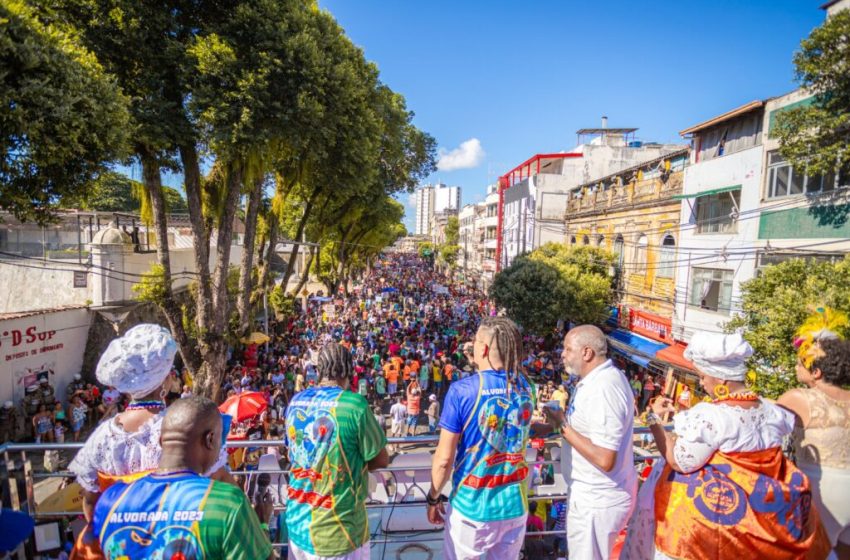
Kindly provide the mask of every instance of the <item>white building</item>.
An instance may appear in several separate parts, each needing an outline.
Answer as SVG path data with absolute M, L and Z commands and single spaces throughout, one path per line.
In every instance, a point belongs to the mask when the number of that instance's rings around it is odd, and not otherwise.
M 673 333 L 676 339 L 689 341 L 696 330 L 720 331 L 724 323 L 741 309 L 741 285 L 757 275 L 762 267 L 796 257 L 835 260 L 850 252 L 850 223 L 846 220 L 834 221 L 832 217 L 850 212 L 849 178 L 845 176 L 809 177 L 788 165 L 778 153 L 778 141 L 770 135 L 776 114 L 788 107 L 810 102 L 811 98 L 800 90 L 769 100 L 755 101 L 682 131 L 693 143 L 691 164 L 685 171 L 682 199 L 686 202 L 682 207 Z
M 416 209 L 414 235 L 430 235 L 430 222 L 434 209 L 434 189 L 430 184 L 416 189 L 415 193 L 414 204 Z
M 499 178 L 502 195 L 502 213 L 499 225 L 501 247 L 497 247 L 500 269 L 508 266 L 516 256 L 530 251 L 549 241 L 563 242 L 566 233 L 564 220 L 569 192 L 573 188 L 598 178 L 681 149 L 683 145 L 645 143 L 633 139 L 636 128 L 607 128 L 607 120 L 603 116 L 603 127 L 596 129 L 582 129 L 577 132 L 579 139 L 578 145 L 571 151 L 554 154 L 537 154 Z
M 434 202 L 433 213 L 448 212 L 452 212 L 457 213 L 461 207 L 461 188 L 457 186 L 449 186 L 439 183 L 434 186 Z

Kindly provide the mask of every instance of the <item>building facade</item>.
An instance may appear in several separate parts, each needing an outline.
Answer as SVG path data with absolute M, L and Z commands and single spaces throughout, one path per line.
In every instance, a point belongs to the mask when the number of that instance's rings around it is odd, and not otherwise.
M 415 218 L 414 235 L 430 235 L 430 221 L 434 206 L 434 189 L 430 184 L 416 189 L 414 196 L 414 204 L 416 213 Z

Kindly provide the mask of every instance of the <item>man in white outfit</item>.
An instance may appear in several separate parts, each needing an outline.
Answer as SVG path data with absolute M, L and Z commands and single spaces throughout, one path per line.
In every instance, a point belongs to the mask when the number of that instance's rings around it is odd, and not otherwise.
M 567 372 L 580 378 L 572 401 L 566 413 L 559 409 L 545 408 L 550 425 L 562 434 L 568 444 L 564 472 L 571 489 L 567 519 L 567 538 L 570 557 L 585 560 L 608 560 L 616 539 L 629 519 L 637 491 L 637 478 L 633 462 L 633 425 L 634 393 L 623 373 L 607 358 L 607 342 L 604 333 L 595 326 L 583 325 L 571 329 L 565 337 L 562 358 Z

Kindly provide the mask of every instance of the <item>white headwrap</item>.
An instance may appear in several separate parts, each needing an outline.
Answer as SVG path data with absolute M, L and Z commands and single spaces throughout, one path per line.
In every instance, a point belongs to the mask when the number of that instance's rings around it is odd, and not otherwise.
M 747 373 L 746 361 L 753 353 L 753 348 L 738 333 L 729 335 L 701 332 L 696 332 L 683 354 L 685 358 L 693 362 L 696 367 L 704 374 L 720 379 L 732 381 L 744 381 Z
M 125 335 L 112 341 L 100 359 L 96 372 L 96 377 L 102 384 L 115 387 L 119 391 L 135 398 L 146 396 L 161 386 L 171 369 L 177 349 L 177 345 L 168 330 L 156 324 L 140 324 L 127 331 Z

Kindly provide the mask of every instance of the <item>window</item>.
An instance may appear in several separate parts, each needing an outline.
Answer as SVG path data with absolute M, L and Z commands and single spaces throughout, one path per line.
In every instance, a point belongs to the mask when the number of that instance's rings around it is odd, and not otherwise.
M 572 235 L 570 241 L 571 245 L 576 245 L 576 237 Z
M 589 245 L 590 243 L 589 237 L 586 235 L 584 235 L 582 241 L 585 246 Z
M 637 240 L 635 251 L 635 273 L 643 273 L 646 271 L 647 259 L 647 246 L 648 242 L 647 235 L 641 234 Z
M 766 196 L 767 199 L 803 194 L 808 194 L 828 191 L 835 188 L 835 174 L 830 174 L 826 176 L 809 176 L 793 169 L 781 155 L 778 151 L 770 151 L 768 155 L 768 166 Z
M 597 246 L 599 247 L 603 247 L 605 239 L 603 235 L 599 235 L 597 238 Z
M 773 251 L 768 252 L 760 252 L 758 258 L 756 269 L 758 276 L 762 273 L 766 267 L 793 259 L 802 259 L 808 261 L 836 263 L 844 258 L 844 253 L 830 253 L 826 252 L 810 253 L 778 252 Z
M 729 314 L 731 306 L 733 271 L 716 269 L 700 268 L 694 267 L 692 271 L 689 304 L 706 310 Z
M 673 278 L 676 266 L 675 260 L 676 256 L 675 244 L 675 240 L 673 236 L 668 234 L 664 236 L 659 252 L 658 267 L 656 276 L 662 278 Z
M 737 211 L 740 201 L 740 189 L 711 195 L 701 196 L 696 199 L 696 206 L 695 210 L 697 223 L 696 233 L 735 233 L 737 223 Z
M 622 235 L 617 235 L 614 242 L 613 247 L 613 251 L 619 258 L 619 262 L 622 263 L 622 259 L 624 244 L 624 239 Z

